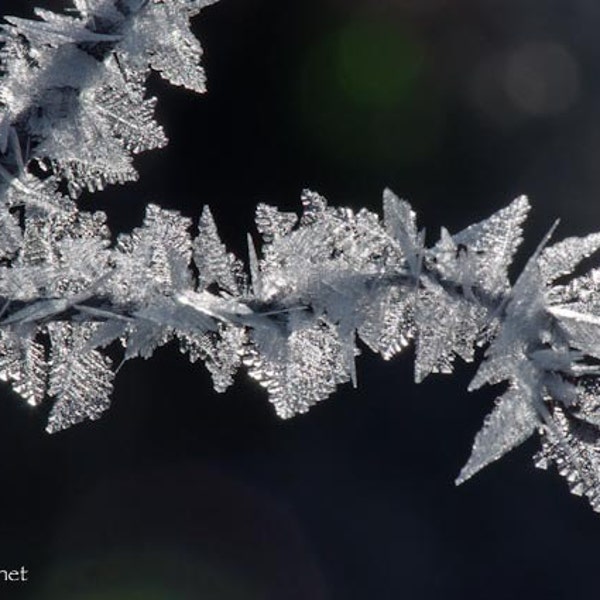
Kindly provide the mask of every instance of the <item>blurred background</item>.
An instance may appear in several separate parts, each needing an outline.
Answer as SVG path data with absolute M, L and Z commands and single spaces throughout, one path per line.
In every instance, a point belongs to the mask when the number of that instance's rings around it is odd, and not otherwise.
M 277 420 L 262 391 L 242 374 L 228 393 L 217 395 L 203 366 L 188 364 L 173 345 L 160 349 L 150 361 L 128 362 L 117 376 L 113 406 L 103 419 L 51 436 L 43 433 L 47 410 L 32 410 L 5 386 L 0 393 L 0 568 L 29 568 L 29 584 L 0 584 L 1 597 L 34 600 L 391 600 L 543 598 L 576 600 L 600 595 L 596 572 L 600 519 L 583 500 L 570 495 L 559 475 L 535 470 L 531 458 L 538 440 L 529 442 L 458 489 L 452 484 L 494 399 L 494 390 L 465 391 L 476 367 L 458 362 L 454 376 L 431 376 L 418 386 L 413 383 L 413 349 L 387 363 L 364 349 L 358 361 L 359 389 L 346 386 L 307 415 L 286 422 Z M 221 0 L 193 22 L 204 45 L 209 91 L 203 98 L 169 87 L 153 76 L 150 91 L 159 97 L 158 116 L 172 141 L 166 149 L 139 157 L 140 182 L 82 198 L 83 209 L 104 209 L 115 232 L 140 225 L 146 203 L 153 202 L 197 218 L 204 204 L 210 205 L 225 242 L 244 259 L 257 201 L 299 211 L 301 189 L 308 187 L 326 195 L 332 204 L 378 210 L 385 185 L 412 202 L 432 244 L 444 224 L 452 233 L 491 214 L 524 192 L 534 205 L 513 276 L 554 220 L 561 217 L 557 238 L 600 230 L 600 3 L 588 0 Z M 62 7 L 66 2 L 2 0 L 2 14 L 30 15 L 33 6 Z

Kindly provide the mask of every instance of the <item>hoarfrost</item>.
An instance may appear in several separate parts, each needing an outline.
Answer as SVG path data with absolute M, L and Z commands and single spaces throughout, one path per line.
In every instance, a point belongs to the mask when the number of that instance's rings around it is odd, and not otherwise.
M 530 205 L 523 196 L 484 220 L 454 234 L 442 228 L 439 241 L 429 249 L 411 204 L 385 189 L 381 217 L 373 211 L 331 207 L 320 193 L 303 191 L 301 216 L 259 203 L 255 225 L 262 242 L 258 248 L 249 234 L 247 267 L 224 247 L 209 208 L 205 208 L 194 240 L 189 219 L 150 203 L 142 226 L 112 242 L 104 214 L 79 211 L 73 200 L 82 192 L 136 179 L 133 155 L 166 145 L 166 135 L 152 117 L 156 101 L 146 95 L 145 81 L 151 69 L 173 84 L 199 93 L 205 90 L 201 45 L 190 32 L 190 18 L 213 1 L 209 0 L 74 0 L 75 11 L 66 16 L 38 9 L 36 21 L 8 17 L 1 30 L 0 143 L 0 377 L 32 406 L 54 398 L 47 428 L 51 433 L 100 416 L 109 406 L 114 374 L 107 352 L 121 352 L 121 362 L 137 357 L 150 358 L 158 347 L 175 338 L 192 362 L 204 360 L 218 392 L 225 391 L 241 368 L 265 388 L 277 414 L 285 419 L 306 411 L 347 382 L 358 383 L 358 340 L 387 360 L 416 342 L 415 380 L 452 371 L 457 357 L 473 362 L 478 347 L 485 347 L 485 356 L 468 389 L 505 382 L 507 386 L 475 438 L 471 455 L 456 481 L 461 483 L 539 431 L 542 442 L 535 463 L 542 468 L 554 463 L 575 494 L 586 496 L 595 510 L 600 510 L 600 269 L 572 276 L 579 263 L 600 249 L 600 234 L 567 239 L 549 247 L 550 231 L 512 285 L 508 271 L 522 238 L 522 227 Z

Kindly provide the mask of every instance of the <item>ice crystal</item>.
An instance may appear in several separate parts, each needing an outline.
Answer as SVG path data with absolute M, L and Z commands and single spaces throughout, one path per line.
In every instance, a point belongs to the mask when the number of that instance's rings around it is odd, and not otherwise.
M 13 390 L 31 405 L 40 405 L 46 394 L 47 363 L 46 365 L 44 346 L 34 340 L 30 331 L 16 331 L 6 327 L 0 334 L 0 379 L 12 383 Z
M 205 207 L 199 222 L 199 231 L 193 245 L 194 261 L 200 273 L 198 284 L 199 289 L 203 290 L 214 284 L 233 295 L 239 295 L 243 287 L 243 267 L 241 262 L 232 254 L 228 252 L 220 240 L 215 223 L 209 208 Z
M 250 375 L 266 389 L 278 415 L 283 418 L 289 418 L 298 413 L 307 412 L 312 405 L 328 397 L 336 388 L 338 384 L 349 380 L 350 376 L 346 369 L 342 346 L 335 327 L 324 320 L 314 322 L 297 313 L 290 315 L 288 331 L 268 328 L 253 330 L 251 338 L 252 344 L 248 352 L 245 362 Z
M 540 425 L 537 415 L 532 404 L 529 400 L 530 390 L 523 389 L 518 385 L 514 385 L 497 400 L 495 407 L 487 417 L 482 428 L 475 439 L 471 456 L 457 479 L 457 483 L 462 483 L 480 470 L 529 438 Z
M 95 350 L 90 350 L 85 343 L 95 328 L 95 324 L 85 323 L 62 323 L 57 322 L 47 325 L 52 347 L 50 366 L 48 394 L 56 399 L 49 417 L 47 429 L 51 433 L 68 427 L 85 419 L 97 419 L 109 406 L 113 375 L 109 358 Z

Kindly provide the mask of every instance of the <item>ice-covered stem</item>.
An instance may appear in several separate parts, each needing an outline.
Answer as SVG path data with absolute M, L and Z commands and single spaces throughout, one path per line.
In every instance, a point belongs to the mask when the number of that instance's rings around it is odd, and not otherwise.
M 77 296 L 63 298 L 43 296 L 17 300 L 0 296 L 0 327 L 13 326 L 18 323 L 38 323 L 52 321 L 82 320 L 84 316 L 91 321 L 103 321 L 113 318 L 125 321 L 135 319 L 135 308 L 129 304 L 117 305 L 99 283 L 97 288 L 85 292 Z M 289 313 L 304 311 L 311 315 L 316 313 L 310 300 L 304 301 L 293 298 L 288 302 L 284 297 L 276 302 L 257 298 L 251 295 L 233 300 L 208 291 L 198 294 L 194 287 L 179 291 L 172 301 L 178 305 L 187 307 L 218 322 L 228 323 L 243 327 L 256 328 L 285 327 Z M 451 297 L 458 301 L 472 302 L 484 308 L 489 315 L 501 320 L 503 307 L 507 296 L 492 297 L 475 289 L 470 290 L 468 295 L 464 294 L 461 285 L 455 282 L 437 278 L 439 274 L 424 271 L 419 278 L 408 272 L 379 276 L 369 275 L 359 282 L 366 290 L 384 293 L 392 289 L 403 289 L 408 295 L 417 288 L 423 289 L 422 281 L 427 279 L 430 286 L 434 281 Z M 550 313 L 557 316 L 573 316 L 572 311 L 558 309 Z M 103 279 L 107 279 L 113 274 L 109 272 Z M 600 323 L 600 319 L 593 319 L 594 324 Z
M 165 146 L 167 139 L 162 129 L 153 119 L 155 99 L 146 97 L 145 81 L 150 69 L 156 70 L 168 81 L 196 92 L 205 91 L 205 75 L 199 63 L 203 50 L 189 29 L 189 19 L 211 0 L 74 0 L 75 12 L 67 16 L 36 8 L 37 20 L 7 17 L 0 33 L 3 46 L 0 56 L 0 67 L 3 73 L 0 90 L 0 162 L 6 174 L 19 178 L 25 177 L 24 169 L 32 160 L 66 181 L 70 194 L 75 197 L 85 188 L 93 191 L 102 188 L 108 183 L 120 183 L 135 179 L 137 175 L 132 163 L 132 156 L 142 151 Z M 4 196 L 5 186 L 0 186 L 0 196 Z
M 48 431 L 57 431 L 87 418 L 96 418 L 108 407 L 113 375 L 110 358 L 122 347 L 121 362 L 137 356 L 149 358 L 157 347 L 175 338 L 191 360 L 204 359 L 219 392 L 226 389 L 241 366 L 266 389 L 279 416 L 288 417 L 304 412 L 348 380 L 356 383 L 357 338 L 387 360 L 416 340 L 415 380 L 420 381 L 431 372 L 451 373 L 455 355 L 472 362 L 477 346 L 487 346 L 486 356 L 469 388 L 507 380 L 509 385 L 476 438 L 472 456 L 458 478 L 464 480 L 540 429 L 543 447 L 537 463 L 557 462 L 575 491 L 587 494 L 595 508 L 600 505 L 594 436 L 600 431 L 600 404 L 596 390 L 600 352 L 600 277 L 596 271 L 559 285 L 578 263 L 600 247 L 600 234 L 568 239 L 549 247 L 545 239 L 512 287 L 506 275 L 521 238 L 521 227 L 530 206 L 523 196 L 484 221 L 452 235 L 442 228 L 439 242 L 427 249 L 410 206 L 387 189 L 384 194 L 383 219 L 371 211 L 331 208 L 316 192 L 304 192 L 301 217 L 264 205 L 257 206 L 256 224 L 263 241 L 260 254 L 249 237 L 248 269 L 222 245 L 209 209 L 202 212 L 196 237 L 192 240 L 189 220 L 150 204 L 143 225 L 113 243 L 102 213 L 89 214 L 66 208 L 42 216 L 30 215 L 0 254 L 0 376 L 32 405 L 54 396 Z

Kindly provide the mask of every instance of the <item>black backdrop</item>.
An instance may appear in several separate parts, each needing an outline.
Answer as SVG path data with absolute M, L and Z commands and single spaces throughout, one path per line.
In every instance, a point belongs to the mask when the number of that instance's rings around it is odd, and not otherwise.
M 290 600 L 586 598 L 600 594 L 596 573 L 600 521 L 583 500 L 571 496 L 557 474 L 537 471 L 529 460 L 537 445 L 533 440 L 458 489 L 452 481 L 468 456 L 472 439 L 493 402 L 493 391 L 465 392 L 475 366 L 459 363 L 453 376 L 432 376 L 417 387 L 412 380 L 413 350 L 387 363 L 365 350 L 358 361 L 359 389 L 344 388 L 306 415 L 284 423 L 275 417 L 262 392 L 242 374 L 227 394 L 217 395 L 203 366 L 191 365 L 170 345 L 149 360 L 127 363 L 117 377 L 113 405 L 104 418 L 49 437 L 43 430 L 47 410 L 32 410 L 4 386 L 0 400 L 0 568 L 29 568 L 29 583 L 0 584 L 2 598 L 81 600 L 201 600 L 273 599 Z M 593 0 L 221 0 L 196 19 L 193 26 L 203 41 L 210 92 L 202 98 L 167 86 L 153 76 L 151 90 L 160 97 L 158 115 L 172 141 L 168 148 L 138 158 L 141 181 L 82 199 L 83 209 L 105 209 L 116 232 L 140 224 L 145 203 L 152 201 L 197 218 L 203 204 L 210 204 L 225 242 L 243 257 L 255 205 L 259 200 L 297 211 L 304 186 L 322 192 L 335 204 L 378 209 L 384 185 L 412 201 L 433 243 L 442 224 L 453 232 L 492 213 L 521 193 L 529 194 L 534 206 L 515 272 L 556 217 L 562 217 L 560 235 L 585 234 L 599 224 L 600 86 L 598 82 L 600 8 Z M 36 2 L 3 0 L 0 13 L 27 15 Z

